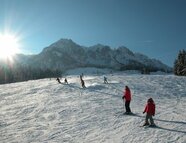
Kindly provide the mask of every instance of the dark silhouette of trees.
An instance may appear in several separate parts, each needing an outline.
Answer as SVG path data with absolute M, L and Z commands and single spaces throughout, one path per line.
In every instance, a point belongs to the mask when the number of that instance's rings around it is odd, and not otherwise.
M 181 50 L 179 53 L 177 58 L 174 63 L 174 74 L 180 76 L 186 76 L 186 51 L 185 50 Z
M 0 84 L 2 84 L 16 82 L 31 80 L 37 79 L 48 78 L 56 77 L 60 77 L 62 73 L 62 71 L 58 69 L 46 69 L 34 68 L 29 66 L 17 64 L 15 65 L 10 65 L 6 63 L 4 63 L 0 65 Z

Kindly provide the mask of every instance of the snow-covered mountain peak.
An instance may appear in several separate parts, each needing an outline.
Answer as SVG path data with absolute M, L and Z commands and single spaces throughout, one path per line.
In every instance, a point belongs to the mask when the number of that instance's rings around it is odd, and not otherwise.
M 61 39 L 56 42 L 50 45 L 49 47 L 59 47 L 57 48 L 71 47 L 78 45 L 70 39 Z
M 124 46 L 120 46 L 117 50 L 122 53 L 129 54 L 127 55 L 132 55 L 133 57 L 134 53 L 126 47 Z
M 97 44 L 88 48 L 90 52 L 91 51 L 99 52 L 102 51 L 110 51 L 111 49 L 109 46 L 100 44 Z
M 116 69 L 128 69 L 135 70 L 137 64 L 137 69 L 149 68 L 155 70 L 171 71 L 171 68 L 170 68 L 164 64 L 159 61 L 155 60 L 153 60 L 142 54 L 136 54 L 134 53 L 126 47 L 121 45 L 118 49 L 114 49 L 106 45 L 99 44 L 89 47 L 84 47 L 77 44 L 70 39 L 61 39 L 47 47 L 39 54 L 34 57 L 29 59 L 31 64 L 40 68 L 50 69 L 53 68 L 61 70 L 61 69 L 66 70 L 70 68 L 87 67 L 100 67 Z
M 41 54 L 44 53 L 50 53 L 48 54 L 52 53 L 61 52 L 59 53 L 64 52 L 73 52 L 74 50 L 78 50 L 80 46 L 74 42 L 70 39 L 61 39 L 52 44 L 48 47 L 44 48 L 44 49 Z
M 135 53 L 136 57 L 140 59 L 148 59 L 148 56 L 145 55 L 140 53 Z

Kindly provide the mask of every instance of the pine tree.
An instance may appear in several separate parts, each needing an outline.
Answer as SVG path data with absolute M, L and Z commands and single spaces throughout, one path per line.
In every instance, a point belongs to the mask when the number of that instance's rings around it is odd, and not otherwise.
M 174 66 L 174 74 L 180 76 L 186 76 L 186 51 L 184 50 L 183 50 L 179 52 L 178 57 L 175 61 Z
M 177 70 L 178 72 L 178 60 L 176 59 L 174 63 L 174 74 L 177 75 L 178 75 Z

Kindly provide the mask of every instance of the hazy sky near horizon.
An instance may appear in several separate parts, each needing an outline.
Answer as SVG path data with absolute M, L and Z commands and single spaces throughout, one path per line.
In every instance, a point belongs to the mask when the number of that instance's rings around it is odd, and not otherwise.
M 0 33 L 6 31 L 16 34 L 19 37 L 21 46 L 22 53 L 26 54 L 31 53 L 36 54 L 40 53 L 42 49 L 57 41 L 62 38 L 72 39 L 75 42 L 80 45 L 87 46 L 92 46 L 98 43 L 110 46 L 110 47 L 115 48 L 121 46 L 125 46 L 134 52 L 139 52 L 145 54 L 151 58 L 155 58 L 160 60 L 169 66 L 173 66 L 174 61 L 180 49 L 186 49 L 186 0 L 0 0 Z

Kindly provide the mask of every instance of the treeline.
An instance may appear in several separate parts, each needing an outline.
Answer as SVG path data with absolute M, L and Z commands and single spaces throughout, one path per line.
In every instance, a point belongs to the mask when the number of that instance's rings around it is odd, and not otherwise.
M 181 50 L 178 55 L 177 59 L 175 60 L 174 67 L 174 74 L 180 76 L 186 76 L 186 51 L 185 50 Z
M 141 72 L 141 74 L 150 74 L 151 72 L 155 72 L 160 71 L 168 73 L 173 71 L 169 70 L 169 71 L 164 69 L 153 67 L 155 66 L 147 66 L 139 62 L 133 61 L 134 62 L 130 61 L 130 64 L 122 66 L 120 69 L 121 71 L 130 70 L 137 70 Z
M 57 69 L 47 69 L 33 68 L 29 66 L 22 65 L 16 64 L 17 65 L 9 64 L 2 64 L 1 62 L 0 69 L 0 84 L 10 83 L 24 81 L 37 79 L 48 78 L 56 77 L 61 76 L 62 73 L 63 72 Z

